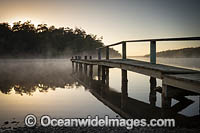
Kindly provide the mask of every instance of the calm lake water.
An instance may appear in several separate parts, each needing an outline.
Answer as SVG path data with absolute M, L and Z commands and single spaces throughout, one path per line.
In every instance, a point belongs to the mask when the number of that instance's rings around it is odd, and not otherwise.
M 0 102 L 1 100 L 0 109 L 0 125 L 3 127 L 10 127 L 23 126 L 24 117 L 28 114 L 35 114 L 38 118 L 43 115 L 49 115 L 56 118 L 84 118 L 89 115 L 93 116 L 98 115 L 101 117 L 108 115 L 113 118 L 120 116 L 123 117 L 119 112 L 112 108 L 103 101 L 98 89 L 101 83 L 97 82 L 97 68 L 94 67 L 92 79 L 88 82 L 89 78 L 86 83 L 93 83 L 92 88 L 88 88 L 76 79 L 77 74 L 72 72 L 72 64 L 69 59 L 10 59 L 6 60 L 0 59 Z M 138 110 L 141 108 L 138 105 L 148 109 L 149 105 L 154 106 L 160 111 L 161 105 L 161 93 L 158 92 L 150 93 L 150 77 L 133 72 L 128 71 L 128 87 L 127 91 L 128 95 L 128 102 L 131 106 L 131 109 L 121 110 L 127 113 L 134 108 Z M 120 101 L 121 85 L 121 69 L 113 68 L 109 70 L 109 90 L 107 95 L 103 100 L 111 102 L 109 103 Z M 182 117 L 195 117 L 199 115 L 199 101 L 200 99 L 198 95 L 192 95 L 183 97 L 187 99 L 184 105 L 188 104 L 186 107 L 179 109 L 176 113 Z M 200 70 L 200 58 L 176 58 L 172 59 L 166 58 L 158 58 L 158 63 L 166 64 L 185 67 L 193 69 Z M 175 105 L 180 102 L 175 97 L 172 100 L 171 106 Z M 162 81 L 157 78 L 157 87 L 162 86 Z M 138 117 L 143 116 L 142 112 L 136 112 Z M 117 102 L 112 105 L 116 105 L 116 109 L 120 108 Z M 140 58 L 140 60 L 148 61 L 148 58 Z M 8 120 L 9 124 L 5 124 Z M 137 105 L 133 106 L 135 102 Z

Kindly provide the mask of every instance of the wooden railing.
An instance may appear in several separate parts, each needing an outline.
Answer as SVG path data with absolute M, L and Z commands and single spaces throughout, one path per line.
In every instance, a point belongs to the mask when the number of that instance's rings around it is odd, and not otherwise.
M 151 39 L 137 40 L 133 40 L 123 41 L 112 44 L 97 48 L 98 50 L 98 59 L 101 60 L 101 52 L 103 48 L 106 48 L 106 58 L 108 61 L 109 57 L 109 47 L 118 45 L 122 45 L 122 59 L 127 59 L 126 44 L 132 42 L 150 42 L 150 63 L 155 64 L 156 64 L 156 42 L 167 41 L 199 41 L 200 39 L 200 37 L 184 37 L 180 38 L 169 38 L 155 39 Z

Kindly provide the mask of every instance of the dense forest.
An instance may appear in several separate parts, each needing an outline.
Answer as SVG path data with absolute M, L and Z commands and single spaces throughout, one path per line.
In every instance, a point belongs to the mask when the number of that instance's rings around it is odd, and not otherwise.
M 96 56 L 97 54 L 96 48 L 98 47 L 105 46 L 102 42 L 102 37 L 97 39 L 97 35 L 87 34 L 83 29 L 79 28 L 71 29 L 73 28 L 63 28 L 65 27 L 56 28 L 53 26 L 48 27 L 47 24 L 40 24 L 36 27 L 30 22 L 32 21 L 27 21 L 23 23 L 20 21 L 18 22 L 14 22 L 12 27 L 7 23 L 0 23 L 0 58 L 47 58 L 70 57 L 74 55 L 92 55 Z M 121 55 L 113 49 L 110 49 L 110 57 L 119 56 Z M 105 51 L 103 51 L 103 56 L 105 56 Z
M 194 48 L 186 48 L 175 50 L 170 50 L 158 52 L 157 51 L 157 55 L 156 53 L 157 57 L 165 57 L 180 58 L 200 58 L 200 47 L 196 47 Z M 150 54 L 146 55 L 144 56 L 146 57 L 150 56 L 148 55 Z

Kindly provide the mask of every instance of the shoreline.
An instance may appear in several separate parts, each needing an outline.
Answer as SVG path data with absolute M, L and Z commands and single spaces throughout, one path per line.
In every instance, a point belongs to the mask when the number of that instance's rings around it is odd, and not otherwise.
M 165 132 L 165 133 L 169 132 L 178 133 L 180 132 L 185 133 L 187 132 L 191 133 L 195 133 L 200 132 L 200 129 L 194 128 L 188 129 L 190 128 L 170 128 L 148 127 L 136 127 L 132 129 L 127 129 L 124 127 L 45 127 L 37 126 L 32 128 L 26 127 L 19 127 L 11 129 L 11 128 L 6 129 L 2 130 L 2 128 L 0 128 L 2 131 L 6 133 L 15 132 L 19 133 L 24 132 L 67 132 L 71 133 L 78 132 L 78 133 L 85 132 L 104 133 L 112 133 L 116 132 L 129 133 L 148 133 L 161 133 Z

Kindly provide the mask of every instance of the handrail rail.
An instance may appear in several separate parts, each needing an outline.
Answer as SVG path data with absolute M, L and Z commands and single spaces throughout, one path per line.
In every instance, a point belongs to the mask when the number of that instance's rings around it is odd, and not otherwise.
M 156 42 L 159 41 L 196 41 L 200 40 L 200 37 L 183 37 L 181 38 L 165 38 L 155 39 L 151 39 L 135 40 L 131 40 L 118 42 L 114 44 L 112 44 L 105 46 L 97 48 L 98 52 L 98 59 L 101 60 L 101 49 L 106 48 L 106 58 L 108 61 L 109 57 L 109 47 L 117 45 L 122 44 L 122 59 L 126 59 L 127 58 L 126 55 L 126 43 L 129 42 L 150 42 L 150 61 L 152 64 L 156 64 Z
M 100 49 L 113 46 L 121 44 L 125 42 L 144 42 L 159 41 L 196 41 L 200 40 L 200 37 L 182 37 L 180 38 L 167 38 L 153 39 L 149 39 L 135 40 L 131 40 L 123 41 L 112 44 L 97 48 L 95 49 Z

